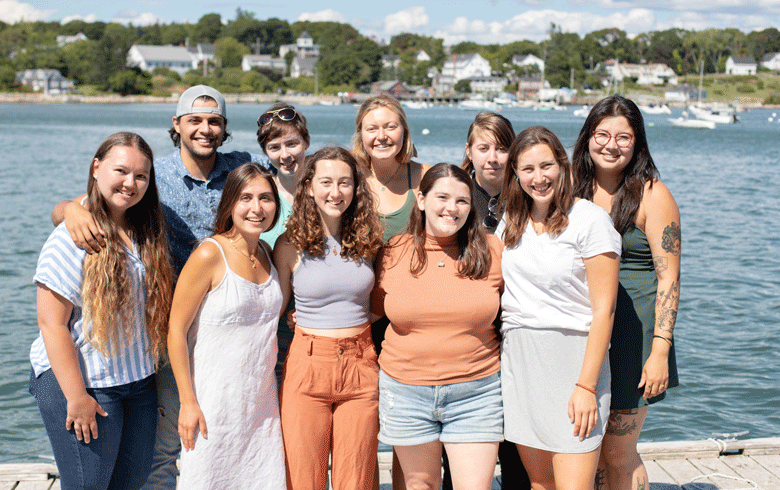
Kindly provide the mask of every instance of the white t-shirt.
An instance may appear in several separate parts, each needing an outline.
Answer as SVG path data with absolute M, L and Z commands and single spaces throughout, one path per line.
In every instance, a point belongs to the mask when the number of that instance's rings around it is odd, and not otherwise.
M 502 256 L 502 271 L 505 283 L 505 289 L 502 298 L 502 332 L 520 327 L 563 329 L 588 332 L 592 321 L 592 312 L 585 268 L 583 259 L 610 252 L 621 254 L 621 237 L 615 229 L 609 216 L 601 207 L 581 198 L 572 207 L 569 213 L 569 225 L 560 235 L 553 237 L 546 233 L 537 236 L 530 221 L 517 246 L 504 249 Z M 496 233 L 502 236 L 504 227 L 502 223 Z

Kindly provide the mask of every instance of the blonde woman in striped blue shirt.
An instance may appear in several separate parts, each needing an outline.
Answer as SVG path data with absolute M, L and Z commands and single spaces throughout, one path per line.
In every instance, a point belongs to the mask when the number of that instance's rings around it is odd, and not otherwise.
M 95 217 L 106 239 L 106 246 L 92 256 L 76 246 L 63 224 L 57 227 L 45 244 L 39 258 L 34 280 L 37 286 L 38 321 L 41 334 L 32 346 L 30 392 L 35 396 L 60 473 L 62 489 L 139 489 L 150 472 L 156 425 L 156 405 L 155 366 L 164 346 L 171 296 L 172 274 L 154 175 L 152 150 L 140 136 L 132 133 L 116 133 L 105 140 L 97 151 L 90 165 L 87 193 L 83 204 Z

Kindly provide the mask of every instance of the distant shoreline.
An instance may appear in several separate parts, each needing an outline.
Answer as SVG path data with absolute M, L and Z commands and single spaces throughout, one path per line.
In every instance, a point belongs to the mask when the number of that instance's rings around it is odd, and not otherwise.
M 170 96 L 131 95 L 123 96 L 115 94 L 99 95 L 66 94 L 54 95 L 49 95 L 38 93 L 0 92 L 0 103 L 43 104 L 175 104 L 178 100 L 178 94 Z M 286 102 L 295 105 L 313 105 L 321 102 L 330 103 L 339 103 L 340 97 L 328 95 L 282 95 L 270 93 L 260 93 L 258 94 L 224 94 L 227 104 L 244 103 L 271 104 L 278 101 Z
M 49 95 L 38 93 L 0 92 L 0 103 L 37 104 L 175 104 L 178 100 L 178 94 L 167 96 L 134 95 L 122 96 L 117 94 L 95 95 L 71 94 Z M 257 104 L 268 105 L 277 102 L 283 102 L 298 106 L 314 105 L 322 103 L 329 105 L 352 102 L 360 103 L 368 94 L 356 94 L 354 99 L 346 100 L 341 97 L 333 95 L 283 95 L 272 93 L 254 93 L 252 94 L 224 94 L 227 104 Z M 732 101 L 746 109 L 780 109 L 780 105 L 766 105 L 746 97 L 744 101 Z M 590 95 L 579 98 L 572 106 L 579 106 L 583 104 L 593 104 L 603 97 Z M 679 102 L 665 102 L 668 106 L 673 107 L 684 108 L 686 104 Z M 637 99 L 636 94 L 627 94 L 629 98 Z M 657 100 L 656 103 L 665 103 Z

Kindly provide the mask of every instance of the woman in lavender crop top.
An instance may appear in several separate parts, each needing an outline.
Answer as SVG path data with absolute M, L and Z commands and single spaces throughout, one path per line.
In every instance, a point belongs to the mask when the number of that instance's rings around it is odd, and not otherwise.
M 374 283 L 373 258 L 383 241 L 371 193 L 354 157 L 344 148 L 326 147 L 308 157 L 294 201 L 286 232 L 276 242 L 274 252 L 283 294 L 282 313 L 294 294 L 297 324 L 284 369 L 281 399 L 282 432 L 285 446 L 288 488 L 324 490 L 327 486 L 329 457 L 332 452 L 332 481 L 334 490 L 370 489 L 374 478 L 378 425 L 378 369 L 376 352 L 371 337 L 368 308 L 369 296 Z

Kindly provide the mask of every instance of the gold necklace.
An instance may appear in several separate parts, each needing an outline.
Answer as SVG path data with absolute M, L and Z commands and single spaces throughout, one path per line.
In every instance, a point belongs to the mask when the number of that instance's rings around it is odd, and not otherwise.
M 256 264 L 256 258 L 253 256 L 240 250 L 235 244 L 232 238 L 228 238 L 229 241 L 234 248 L 241 254 L 248 258 L 251 264 L 252 268 L 256 270 L 257 269 Z
M 399 164 L 397 169 L 396 170 L 386 182 L 385 184 L 381 182 L 373 168 L 373 166 L 371 170 L 373 175 L 380 184 L 382 184 L 380 187 L 380 191 L 384 191 L 387 190 L 387 186 L 397 175 L 403 166 L 402 164 Z

